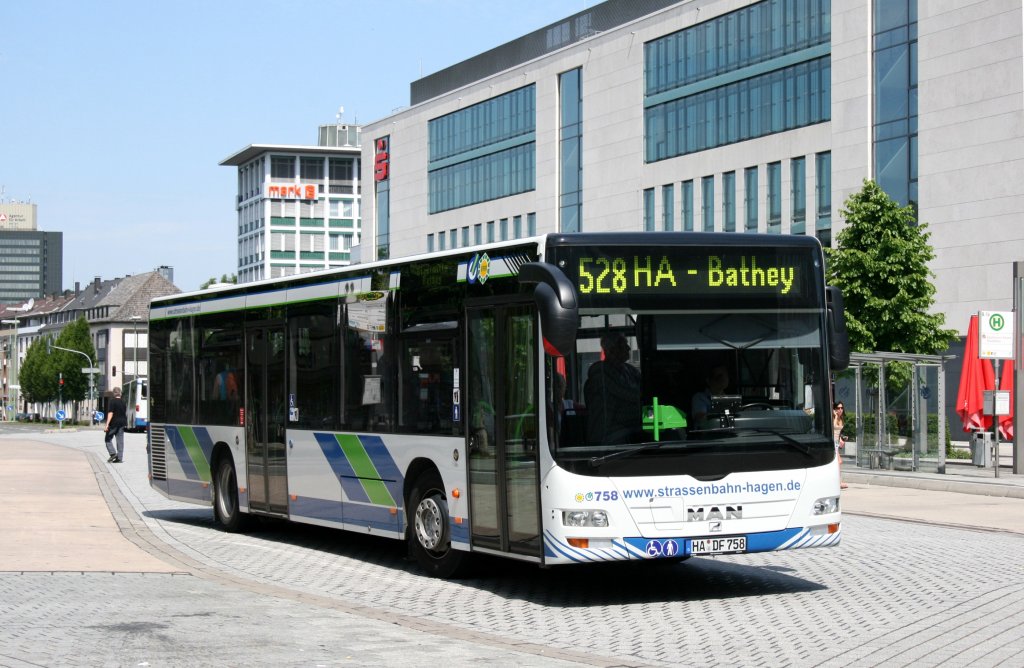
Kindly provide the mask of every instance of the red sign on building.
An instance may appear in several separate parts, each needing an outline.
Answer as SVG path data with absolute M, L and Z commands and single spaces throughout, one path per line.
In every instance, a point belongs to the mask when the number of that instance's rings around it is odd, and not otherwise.
M 312 200 L 317 198 L 317 186 L 313 185 L 268 185 L 268 197 L 273 198 L 298 199 Z
M 383 181 L 389 179 L 389 137 L 376 139 L 375 143 L 374 174 L 375 181 Z

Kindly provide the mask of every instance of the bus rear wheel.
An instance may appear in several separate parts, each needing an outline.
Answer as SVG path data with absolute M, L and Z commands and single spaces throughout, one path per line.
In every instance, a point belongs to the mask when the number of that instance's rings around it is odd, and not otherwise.
M 442 480 L 436 471 L 426 471 L 418 477 L 410 493 L 407 507 L 412 510 L 409 520 L 408 537 L 410 553 L 427 573 L 435 577 L 444 578 L 456 577 L 464 570 L 468 560 L 468 553 L 452 549 L 450 520 L 447 502 Z
M 222 457 L 218 462 L 214 477 L 214 511 L 215 519 L 223 529 L 229 532 L 241 532 L 245 527 L 247 518 L 240 510 L 238 492 L 237 479 L 233 460 L 229 457 Z

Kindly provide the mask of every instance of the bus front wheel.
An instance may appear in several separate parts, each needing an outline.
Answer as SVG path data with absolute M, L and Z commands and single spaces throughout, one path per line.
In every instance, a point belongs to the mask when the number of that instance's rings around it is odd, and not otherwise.
M 412 511 L 410 519 L 409 536 L 410 553 L 424 570 L 432 576 L 443 578 L 455 577 L 463 570 L 468 557 L 467 553 L 453 549 L 451 545 L 451 532 L 447 501 L 441 478 L 435 471 L 426 471 L 417 478 L 409 496 L 409 507 Z
M 243 530 L 245 526 L 245 515 L 240 511 L 237 481 L 233 460 L 229 457 L 222 457 L 218 462 L 214 478 L 214 514 L 216 520 L 225 531 L 232 532 L 238 532 Z

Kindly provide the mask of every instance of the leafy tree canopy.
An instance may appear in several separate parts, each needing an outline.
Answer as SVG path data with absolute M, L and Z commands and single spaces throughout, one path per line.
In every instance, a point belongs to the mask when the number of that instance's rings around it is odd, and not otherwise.
M 19 382 L 21 386 L 21 391 L 26 401 L 34 403 L 47 403 L 57 399 L 57 373 L 52 368 L 50 357 L 47 353 L 46 341 L 48 337 L 38 339 L 31 343 L 19 370 Z
M 81 369 L 96 366 L 96 352 L 91 339 L 88 321 L 81 316 L 78 320 L 65 327 L 54 341 L 54 345 L 69 350 L 60 350 L 54 346 L 51 354 L 54 372 L 58 375 L 63 374 L 63 400 L 79 401 L 88 398 L 89 375 L 82 373 Z
M 958 336 L 955 330 L 943 328 L 945 316 L 928 312 L 934 301 L 935 286 L 930 282 L 934 275 L 927 266 L 934 256 L 925 224 L 918 224 L 912 206 L 900 207 L 874 181 L 865 180 L 863 188 L 849 197 L 840 212 L 847 224 L 837 237 L 837 248 L 828 252 L 827 280 L 843 290 L 851 349 L 860 352 L 883 351 L 929 354 L 941 352 Z
M 212 285 L 220 283 L 221 284 L 237 284 L 237 275 L 232 273 L 229 277 L 227 274 L 222 274 L 221 278 L 210 277 L 207 281 L 203 282 L 199 287 L 200 290 L 204 290 Z

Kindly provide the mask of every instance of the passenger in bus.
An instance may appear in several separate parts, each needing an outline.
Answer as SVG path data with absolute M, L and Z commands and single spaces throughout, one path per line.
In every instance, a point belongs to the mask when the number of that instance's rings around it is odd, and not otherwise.
M 727 366 L 719 365 L 712 368 L 705 379 L 706 385 L 705 389 L 695 394 L 692 399 L 691 412 L 692 424 L 698 425 L 706 419 L 712 405 L 712 397 L 723 393 L 729 384 L 730 380 Z
M 639 370 L 629 363 L 630 348 L 627 338 L 621 333 L 610 333 L 601 338 L 603 359 L 591 365 L 584 388 L 584 393 L 587 410 L 587 437 L 589 442 L 595 444 L 618 444 L 631 442 L 642 429 L 641 394 L 641 376 Z
M 223 401 L 230 400 L 234 401 L 238 400 L 238 391 L 237 378 L 235 372 L 229 364 L 221 370 L 215 378 L 214 389 L 214 393 L 216 397 Z

